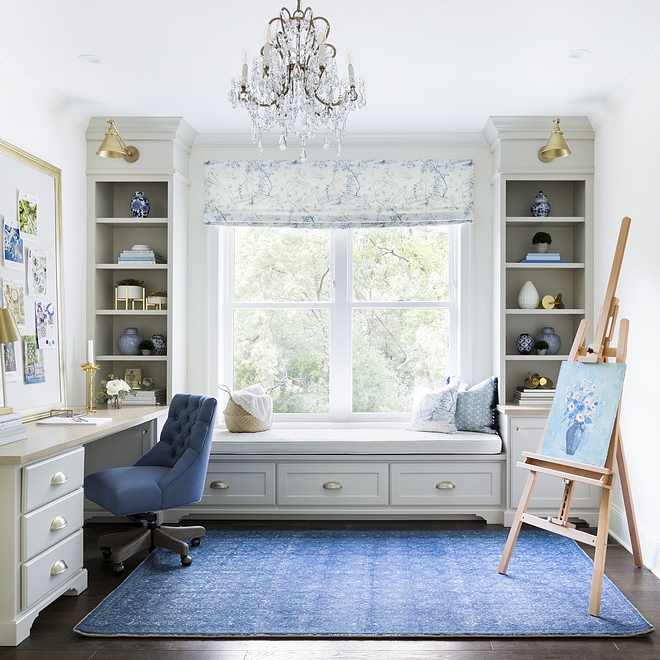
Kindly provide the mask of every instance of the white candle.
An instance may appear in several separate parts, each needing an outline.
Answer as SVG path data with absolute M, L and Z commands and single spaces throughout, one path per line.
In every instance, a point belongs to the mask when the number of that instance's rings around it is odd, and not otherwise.
M 94 361 L 93 340 L 88 340 L 88 349 L 87 354 L 88 363 L 94 364 Z

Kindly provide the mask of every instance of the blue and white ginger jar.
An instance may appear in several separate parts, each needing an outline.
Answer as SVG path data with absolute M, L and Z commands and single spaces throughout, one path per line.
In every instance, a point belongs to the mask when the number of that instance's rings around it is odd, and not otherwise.
M 166 355 L 166 339 L 164 335 L 160 334 L 155 334 L 150 338 L 154 347 L 153 354 L 156 355 Z
M 138 333 L 138 329 L 134 327 L 129 327 L 125 329 L 124 334 L 119 337 L 118 344 L 120 352 L 124 355 L 136 355 L 140 354 L 140 350 L 138 348 L 139 344 L 143 341 L 143 337 Z
M 537 337 L 537 341 L 545 340 L 548 344 L 549 348 L 547 350 L 547 355 L 553 355 L 557 354 L 561 346 L 561 341 L 560 337 L 556 334 L 553 327 L 543 327 L 541 333 Z
M 521 355 L 527 355 L 531 354 L 534 345 L 534 341 L 532 335 L 528 333 L 523 333 L 518 336 L 516 343 L 516 348 Z
M 532 215 L 535 217 L 545 217 L 549 216 L 551 209 L 550 205 L 547 198 L 541 190 L 536 196 L 532 205 L 531 208 Z
M 150 201 L 144 194 L 144 192 L 136 191 L 135 195 L 132 199 L 130 205 L 133 217 L 146 218 L 149 216 L 150 206 Z

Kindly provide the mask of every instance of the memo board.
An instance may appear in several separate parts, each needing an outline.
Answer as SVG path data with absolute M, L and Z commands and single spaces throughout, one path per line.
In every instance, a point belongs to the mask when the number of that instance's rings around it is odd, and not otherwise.
M 21 340 L 0 348 L 0 358 L 6 362 L 6 392 L 0 393 L 0 406 L 9 406 L 28 420 L 46 416 L 50 410 L 65 405 L 65 378 L 62 336 L 62 315 L 60 271 L 61 217 L 61 170 L 5 142 L 0 139 L 0 220 L 2 224 L 3 246 L 0 273 L 2 291 L 0 306 L 10 308 L 20 330 Z

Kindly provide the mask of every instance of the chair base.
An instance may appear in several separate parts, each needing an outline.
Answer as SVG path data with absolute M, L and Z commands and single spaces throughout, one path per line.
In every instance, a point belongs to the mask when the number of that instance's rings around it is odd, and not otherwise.
M 192 564 L 192 559 L 189 555 L 189 546 L 182 539 L 191 538 L 191 545 L 197 546 L 205 535 L 205 528 L 201 526 L 158 526 L 150 521 L 145 528 L 130 531 L 103 535 L 98 540 L 98 546 L 101 550 L 104 558 L 112 560 L 114 573 L 119 574 L 125 570 L 123 563 L 126 559 L 147 548 L 150 552 L 159 547 L 169 550 L 181 556 L 181 562 L 184 567 Z

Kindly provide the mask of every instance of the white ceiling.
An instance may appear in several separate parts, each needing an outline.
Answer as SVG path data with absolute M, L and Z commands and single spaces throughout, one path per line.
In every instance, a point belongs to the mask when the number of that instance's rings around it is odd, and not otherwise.
M 302 0 L 331 23 L 330 42 L 337 46 L 342 71 L 345 49 L 351 47 L 357 74 L 366 80 L 368 106 L 350 114 L 346 133 L 480 132 L 490 115 L 591 115 L 611 91 L 657 54 L 660 37 L 660 2 L 656 0 L 420 0 L 413 2 L 387 0 Z M 110 0 L 0 0 L 0 68 L 11 69 L 14 76 L 24 74 L 28 84 L 44 85 L 88 116 L 182 116 L 200 133 L 249 133 L 249 117 L 242 109 L 233 109 L 227 100 L 229 80 L 240 72 L 242 48 L 248 46 L 253 56 L 261 47 L 266 24 L 284 5 L 293 11 L 296 0 Z M 100 56 L 102 64 L 84 64 L 77 56 L 86 53 Z M 578 60 L 569 58 L 570 51 L 588 48 L 592 56 Z

